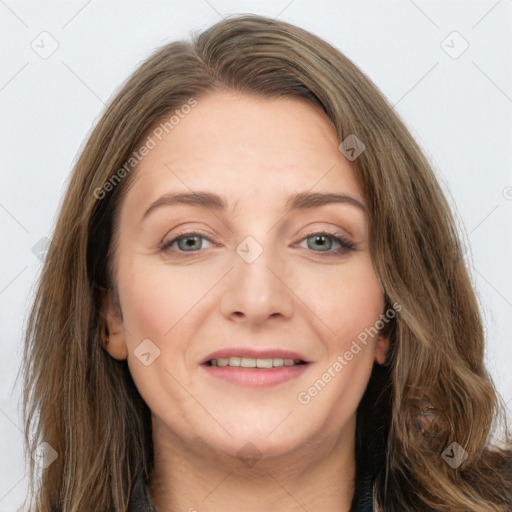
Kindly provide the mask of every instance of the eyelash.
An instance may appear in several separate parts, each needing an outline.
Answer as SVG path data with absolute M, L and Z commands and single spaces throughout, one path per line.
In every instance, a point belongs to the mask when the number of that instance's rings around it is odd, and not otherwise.
M 319 231 L 313 231 L 305 235 L 300 241 L 301 242 L 315 235 L 320 236 L 325 236 L 339 243 L 341 247 L 337 249 L 333 249 L 325 251 L 314 251 L 312 252 L 321 254 L 325 252 L 329 256 L 333 256 L 345 254 L 345 253 L 356 250 L 356 247 L 350 241 L 340 234 L 324 230 Z M 192 231 L 179 233 L 171 241 L 161 243 L 160 250 L 165 252 L 174 251 L 183 255 L 189 253 L 194 253 L 201 252 L 201 250 L 193 251 L 178 251 L 171 249 L 171 246 L 180 239 L 185 238 L 199 236 L 214 244 L 212 240 L 199 231 Z

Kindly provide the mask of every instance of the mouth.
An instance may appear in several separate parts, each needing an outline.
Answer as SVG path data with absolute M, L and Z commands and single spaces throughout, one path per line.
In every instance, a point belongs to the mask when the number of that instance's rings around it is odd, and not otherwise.
M 275 368 L 290 367 L 310 364 L 302 359 L 282 358 L 277 357 L 273 358 L 259 358 L 235 356 L 229 357 L 221 357 L 209 360 L 203 363 L 206 366 L 252 369 L 261 370 L 267 370 Z
M 210 378 L 226 382 L 231 385 L 258 388 L 266 388 L 292 381 L 300 377 L 313 363 L 307 360 L 299 353 L 278 348 L 230 348 L 226 347 L 207 356 L 199 365 Z

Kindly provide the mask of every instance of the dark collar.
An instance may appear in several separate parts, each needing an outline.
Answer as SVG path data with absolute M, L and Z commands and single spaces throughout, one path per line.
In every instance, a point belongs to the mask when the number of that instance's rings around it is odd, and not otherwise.
M 133 484 L 128 507 L 126 512 L 157 512 L 152 506 L 150 502 L 149 493 L 147 487 L 143 482 L 142 478 L 137 478 Z
M 367 471 L 362 474 L 355 491 L 351 507 L 349 512 L 374 512 L 373 503 L 373 474 Z M 143 483 L 141 479 L 137 479 L 133 486 L 128 508 L 126 512 L 158 512 L 151 505 L 147 486 Z
M 373 498 L 374 474 L 369 467 L 366 467 L 358 477 L 356 484 L 356 488 L 350 510 L 349 512 L 374 512 L 373 502 Z

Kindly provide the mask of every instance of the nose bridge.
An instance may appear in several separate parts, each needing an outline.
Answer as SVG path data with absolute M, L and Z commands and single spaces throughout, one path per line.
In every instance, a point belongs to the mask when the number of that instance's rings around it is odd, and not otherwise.
M 280 261 L 277 248 L 273 242 L 271 234 L 265 234 L 263 241 L 261 236 L 258 237 L 261 242 L 252 236 L 248 236 L 236 247 L 236 253 L 241 261 L 236 261 L 236 266 L 239 279 L 252 287 L 259 285 L 262 291 L 269 287 L 273 288 L 279 283 L 274 274 L 278 272 L 282 262 Z
M 279 252 L 272 242 L 272 232 L 254 236 L 250 235 L 241 241 L 235 249 L 234 268 L 230 275 L 229 285 L 222 298 L 222 311 L 225 316 L 243 316 L 248 322 L 263 323 L 267 318 L 277 314 L 289 318 L 293 312 L 293 295 L 287 287 L 284 272 L 284 263 L 279 256 Z

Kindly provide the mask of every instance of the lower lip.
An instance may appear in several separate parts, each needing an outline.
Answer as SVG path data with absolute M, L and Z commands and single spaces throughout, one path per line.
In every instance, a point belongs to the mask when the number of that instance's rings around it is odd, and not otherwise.
M 278 367 L 270 369 L 245 368 L 239 367 L 223 367 L 202 365 L 200 366 L 212 376 L 225 381 L 244 386 L 262 388 L 277 385 L 291 380 L 298 377 L 308 368 L 310 364 L 304 364 L 300 365 Z

